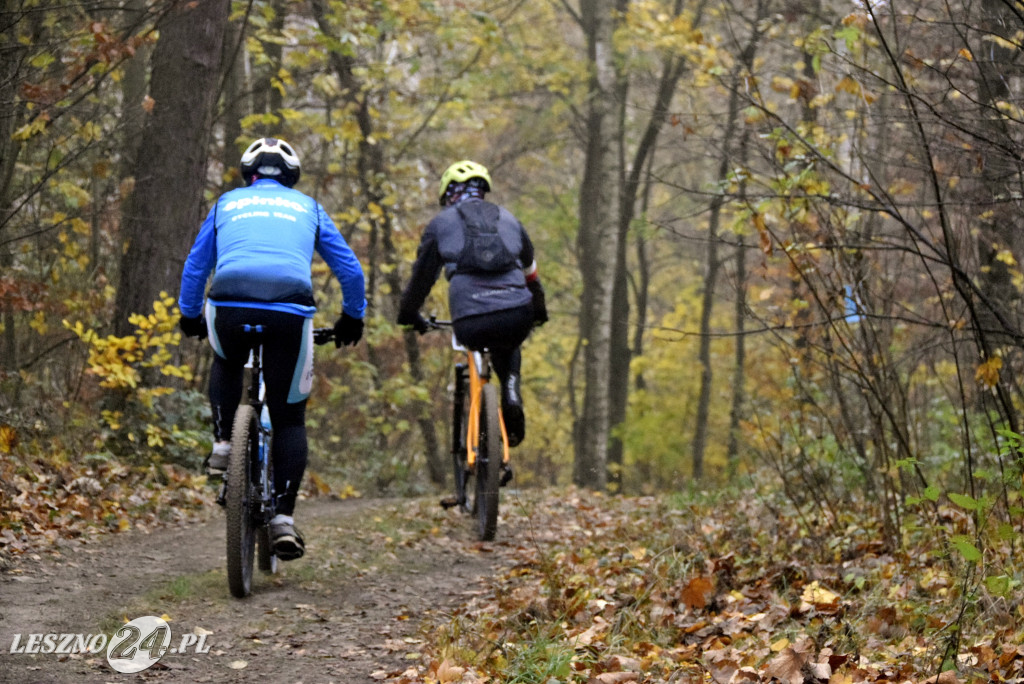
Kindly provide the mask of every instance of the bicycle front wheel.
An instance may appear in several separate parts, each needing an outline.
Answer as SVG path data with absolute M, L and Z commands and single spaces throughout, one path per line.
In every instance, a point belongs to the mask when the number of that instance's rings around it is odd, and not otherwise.
M 474 509 L 476 514 L 478 538 L 482 541 L 493 541 L 496 532 L 499 504 L 498 500 L 502 459 L 502 441 L 500 428 L 498 395 L 494 385 L 485 384 L 482 392 L 480 447 L 475 466 L 475 479 L 476 483 Z
M 256 534 L 256 527 L 252 512 L 255 493 L 252 480 L 252 468 L 258 457 L 258 436 L 255 411 L 251 406 L 243 405 L 237 410 L 232 431 L 232 447 L 227 474 L 226 512 L 227 526 L 227 572 L 230 591 L 236 598 L 243 598 L 251 594 Z
M 467 399 L 467 388 L 468 380 L 466 367 L 460 364 L 455 366 L 455 386 L 452 407 L 452 442 L 451 451 L 453 470 L 453 482 L 455 493 L 455 503 L 462 512 L 469 512 L 467 492 L 467 483 L 469 475 L 467 467 L 467 452 L 466 435 L 469 409 Z

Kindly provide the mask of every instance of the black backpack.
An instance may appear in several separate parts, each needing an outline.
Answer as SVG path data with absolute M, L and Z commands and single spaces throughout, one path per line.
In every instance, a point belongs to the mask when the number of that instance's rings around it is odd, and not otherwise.
M 499 207 L 489 202 L 480 201 L 460 203 L 456 208 L 464 223 L 464 246 L 456 261 L 457 273 L 505 273 L 517 267 L 516 256 L 511 253 L 498 233 Z

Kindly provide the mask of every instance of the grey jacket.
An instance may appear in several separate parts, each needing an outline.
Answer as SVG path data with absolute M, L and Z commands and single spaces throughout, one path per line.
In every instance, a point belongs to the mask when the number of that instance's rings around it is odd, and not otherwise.
M 443 269 L 449 283 L 449 304 L 452 320 L 524 306 L 533 300 L 526 283 L 528 274 L 536 272 L 533 246 L 523 226 L 507 209 L 481 199 L 471 198 L 442 210 L 428 225 L 422 236 L 410 280 L 402 295 L 398 320 L 399 324 L 412 324 L 419 316 L 419 310 Z

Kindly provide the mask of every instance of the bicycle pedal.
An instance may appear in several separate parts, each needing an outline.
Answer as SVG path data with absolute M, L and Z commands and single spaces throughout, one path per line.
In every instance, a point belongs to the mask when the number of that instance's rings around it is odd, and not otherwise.
M 506 464 L 502 464 L 499 484 L 500 488 L 505 486 L 513 479 L 514 475 L 512 468 Z

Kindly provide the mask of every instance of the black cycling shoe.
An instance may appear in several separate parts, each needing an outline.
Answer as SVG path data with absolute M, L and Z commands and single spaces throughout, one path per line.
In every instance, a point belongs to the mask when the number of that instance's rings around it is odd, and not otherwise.
M 506 429 L 509 446 L 514 447 L 518 446 L 523 440 L 525 436 L 525 417 L 522 407 L 518 405 L 507 405 L 502 407 L 503 417 Z
M 519 376 L 511 373 L 507 380 L 502 387 L 502 413 L 510 448 L 517 446 L 523 441 L 525 435 L 525 417 L 523 409 L 521 396 L 519 392 Z
M 303 556 L 305 550 L 304 541 L 292 523 L 271 523 L 269 527 L 274 553 L 280 560 L 285 561 L 295 560 Z

